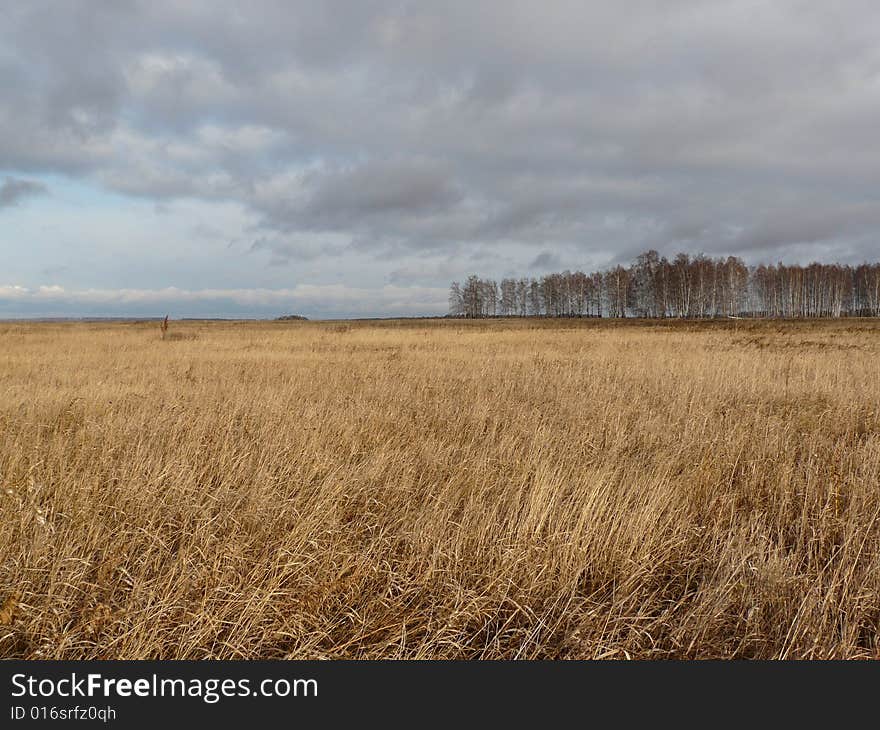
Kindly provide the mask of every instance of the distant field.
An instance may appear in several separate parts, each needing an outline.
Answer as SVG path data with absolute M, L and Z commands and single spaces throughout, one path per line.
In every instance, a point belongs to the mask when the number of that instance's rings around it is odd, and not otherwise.
M 863 320 L 808 322 L 616 322 L 589 320 L 468 321 L 224 323 L 172 322 L 163 341 L 157 323 L 0 323 L 0 656 L 38 658 L 880 658 L 880 322 Z

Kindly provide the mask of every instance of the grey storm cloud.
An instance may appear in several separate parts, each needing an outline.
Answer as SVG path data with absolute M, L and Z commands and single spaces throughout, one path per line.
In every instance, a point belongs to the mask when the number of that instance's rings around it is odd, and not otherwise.
M 544 271 L 555 268 L 559 268 L 562 265 L 560 259 L 550 251 L 545 250 L 540 253 L 534 258 L 530 264 L 530 268 L 540 271 Z
M 346 168 L 311 171 L 298 182 L 298 194 L 293 194 L 285 187 L 258 203 L 267 217 L 266 225 L 271 228 L 280 227 L 292 230 L 334 231 L 361 231 L 380 235 L 383 231 L 389 234 L 406 228 L 406 224 L 424 220 L 426 216 L 448 213 L 463 197 L 452 179 L 452 171 L 445 166 L 416 160 L 402 161 L 372 161 Z
M 439 263 L 473 250 L 518 247 L 523 265 L 601 263 L 648 247 L 716 251 L 769 261 L 785 255 L 825 258 L 828 251 L 852 260 L 875 256 L 880 164 L 875 122 L 880 114 L 880 5 L 859 0 L 832 3 L 669 0 L 605 2 L 498 0 L 422 3 L 393 0 L 330 0 L 239 3 L 150 1 L 57 3 L 37 0 L 4 7 L 0 33 L 0 169 L 21 175 L 60 174 L 80 178 L 119 193 L 163 201 L 181 198 L 239 203 L 257 219 L 252 251 L 269 251 L 276 263 L 336 256 L 349 249 L 399 259 L 389 271 L 422 270 L 408 256 Z M 0 206 L 37 190 L 16 189 L 27 181 L 9 178 L 3 185 Z
M 0 208 L 16 205 L 23 199 L 48 192 L 46 186 L 39 182 L 11 177 L 6 177 L 0 185 Z

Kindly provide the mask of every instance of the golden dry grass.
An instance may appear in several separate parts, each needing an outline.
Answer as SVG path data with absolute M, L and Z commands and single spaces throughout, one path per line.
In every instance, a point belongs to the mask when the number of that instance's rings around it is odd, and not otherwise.
M 0 655 L 37 658 L 454 658 L 877 657 L 880 644 L 880 324 L 873 322 L 620 325 L 590 321 L 438 322 L 357 323 L 173 323 L 164 341 L 155 324 L 0 324 Z

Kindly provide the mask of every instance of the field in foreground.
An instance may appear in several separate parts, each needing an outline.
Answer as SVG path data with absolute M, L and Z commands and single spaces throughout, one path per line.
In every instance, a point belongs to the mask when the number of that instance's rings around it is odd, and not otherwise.
M 494 658 L 880 657 L 880 322 L 656 324 L 526 320 L 485 322 L 265 323 L 177 323 L 162 341 L 156 324 L 2 324 L 0 331 L 0 656 L 39 658 Z

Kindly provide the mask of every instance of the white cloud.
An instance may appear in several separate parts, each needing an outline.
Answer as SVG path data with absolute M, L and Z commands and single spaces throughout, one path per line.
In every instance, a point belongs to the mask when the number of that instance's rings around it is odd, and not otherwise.
M 11 300 L 20 300 L 30 297 L 33 293 L 28 288 L 17 285 L 0 285 L 0 300 L 6 299 Z
M 111 314 L 141 314 L 153 307 L 156 314 L 167 309 L 175 309 L 181 317 L 195 312 L 209 317 L 213 306 L 216 315 L 227 315 L 230 306 L 270 316 L 293 312 L 302 312 L 318 315 L 335 316 L 342 312 L 371 316 L 384 312 L 400 315 L 418 314 L 430 316 L 445 314 L 447 289 L 441 288 L 386 285 L 380 288 L 355 288 L 337 285 L 302 285 L 287 289 L 212 289 L 190 290 L 173 287 L 158 289 L 69 289 L 56 285 L 47 285 L 31 288 L 15 285 L 0 285 L 0 316 L 11 313 L 8 304 L 17 304 L 14 312 L 20 316 L 43 316 L 50 312 L 67 311 L 73 316 L 80 312 L 91 312 L 96 308 Z

